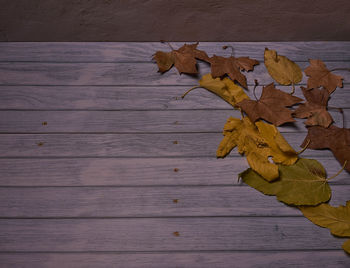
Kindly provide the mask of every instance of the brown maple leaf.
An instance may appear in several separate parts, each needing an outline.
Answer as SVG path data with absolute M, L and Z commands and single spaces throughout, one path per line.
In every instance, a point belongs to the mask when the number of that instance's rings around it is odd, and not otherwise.
M 154 55 L 153 59 L 156 60 L 157 64 L 159 68 L 159 72 L 163 73 L 167 71 L 174 65 L 180 73 L 197 74 L 198 72 L 196 65 L 196 59 L 207 61 L 209 58 L 205 51 L 197 50 L 198 42 L 194 44 L 185 44 L 177 50 L 172 50 L 171 52 L 167 52 L 157 51 Z
M 226 74 L 234 81 L 236 81 L 245 88 L 247 88 L 247 84 L 246 77 L 241 72 L 241 70 L 248 71 L 252 71 L 255 65 L 259 64 L 259 61 L 252 59 L 248 57 L 242 57 L 236 58 L 232 56 L 227 58 L 220 56 L 213 55 L 208 61 L 211 65 L 211 73 L 214 78 L 223 76 Z
M 254 122 L 261 118 L 267 121 L 272 123 L 276 126 L 282 125 L 283 123 L 296 121 L 291 116 L 292 112 L 285 107 L 291 106 L 303 100 L 275 88 L 274 83 L 272 83 L 264 87 L 260 98 L 258 101 L 250 100 L 245 99 L 237 104 L 247 115 L 252 122 Z
M 331 73 L 331 71 L 327 69 L 323 61 L 319 60 L 309 59 L 310 65 L 304 71 L 307 76 L 309 76 L 307 83 L 307 85 L 308 89 L 315 88 L 317 88 L 321 86 L 327 89 L 328 93 L 331 94 L 336 88 L 337 87 L 343 87 L 343 82 L 342 84 L 343 77 L 336 75 Z
M 336 159 L 343 165 L 347 161 L 345 169 L 350 172 L 350 129 L 341 128 L 331 125 L 328 129 L 320 126 L 314 126 L 308 127 L 308 133 L 301 147 L 305 147 L 308 143 L 308 148 L 313 149 L 330 149 L 333 153 Z
M 297 118 L 309 118 L 304 123 L 308 126 L 318 125 L 327 128 L 333 121 L 331 116 L 327 110 L 327 105 L 329 97 L 329 92 L 325 89 L 320 90 L 315 88 L 310 90 L 303 87 L 300 87 L 307 101 L 306 103 L 300 104 L 298 108 L 294 111 L 293 115 Z

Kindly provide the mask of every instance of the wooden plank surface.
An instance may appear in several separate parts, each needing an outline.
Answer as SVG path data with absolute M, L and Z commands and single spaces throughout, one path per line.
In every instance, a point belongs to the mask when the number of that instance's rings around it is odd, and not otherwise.
M 123 85 L 127 86 L 136 85 L 142 86 L 147 85 L 180 85 L 193 86 L 198 84 L 198 80 L 201 75 L 211 72 L 208 64 L 202 62 L 198 64 L 200 72 L 198 76 L 193 76 L 179 75 L 178 71 L 174 68 L 161 75 L 157 72 L 158 68 L 155 63 L 58 63 L 27 62 L 0 62 L 0 71 L 2 75 L 0 78 L 0 85 L 92 85 Z M 249 85 L 254 85 L 254 79 L 257 79 L 262 86 L 273 82 L 263 63 L 254 68 L 254 72 L 246 72 L 247 81 Z M 341 68 L 350 68 L 350 62 L 332 62 L 326 62 L 328 69 Z M 341 71 L 345 81 L 350 81 L 350 72 Z M 295 62 L 304 70 L 309 64 L 306 62 Z M 304 75 L 300 84 L 306 84 L 306 76 Z
M 177 187 L 112 187 L 80 187 L 71 188 L 67 187 L 53 188 L 44 187 L 8 188 L 0 188 L 0 218 L 30 218 L 91 217 L 112 217 L 116 218 L 129 217 L 160 217 L 203 216 L 207 217 L 216 216 L 302 216 L 301 212 L 295 208 L 286 206 L 278 201 L 272 196 L 266 196 L 248 186 L 201 186 L 187 187 L 183 186 Z M 335 206 L 345 204 L 350 194 L 350 185 L 332 186 L 332 197 L 331 204 Z
M 59 158 L 47 159 L 44 157 L 39 159 L 35 158 L 16 158 L 10 159 L 4 158 L 0 159 L 0 186 L 46 186 L 50 187 L 59 186 L 71 187 L 88 186 L 132 186 L 136 187 L 151 186 L 206 186 L 210 185 L 217 186 L 228 186 L 242 184 L 238 180 L 238 174 L 249 167 L 245 158 L 241 157 L 230 157 L 223 159 L 215 159 L 215 157 L 166 158 Z M 341 168 L 339 162 L 333 157 L 323 157 L 317 159 L 325 168 L 329 177 L 337 173 Z M 345 171 L 329 182 L 332 185 L 346 185 L 350 184 L 349 174 Z
M 241 118 L 240 111 L 232 110 L 199 110 L 151 111 L 30 111 L 2 111 L 0 114 L 0 133 L 70 133 L 74 132 L 87 133 L 127 133 L 180 132 L 184 133 L 193 132 L 222 132 L 223 127 L 229 117 Z M 295 123 L 286 124 L 278 128 L 282 132 L 307 132 L 303 119 L 296 119 Z M 342 126 L 342 115 L 337 111 L 331 111 L 336 125 Z M 350 109 L 345 109 L 344 113 L 349 116 L 345 116 L 345 124 L 350 125 Z
M 0 86 L 0 110 L 8 109 L 25 110 L 130 110 L 151 110 L 210 109 L 228 109 L 232 110 L 232 106 L 219 98 L 215 95 L 204 89 L 198 89 L 193 91 L 182 100 L 181 95 L 190 88 L 187 86 L 136 86 L 132 87 L 124 86 Z M 350 108 L 350 104 L 347 98 L 350 86 L 346 83 L 343 89 L 337 90 L 331 97 L 328 105 L 346 108 Z M 291 92 L 291 86 L 275 86 L 286 92 Z M 249 86 L 249 90 L 245 92 L 253 99 L 253 86 Z M 296 96 L 303 97 L 300 88 L 296 87 Z M 259 98 L 261 91 L 261 87 L 256 87 L 256 94 Z
M 175 68 L 161 76 L 151 58 L 156 50 L 168 50 L 166 45 L 158 43 L 0 43 L 0 266 L 10 267 L 232 267 L 232 262 L 241 267 L 320 267 L 349 267 L 350 259 L 341 249 L 342 239 L 333 237 L 328 230 L 317 227 L 302 216 L 300 212 L 252 189 L 237 180 L 237 175 L 248 167 L 246 160 L 235 152 L 225 159 L 216 159 L 215 153 L 222 136 L 222 127 L 229 116 L 241 116 L 226 103 L 213 94 L 203 89 L 197 89 L 183 99 L 179 97 L 190 87 L 197 84 L 198 77 L 179 75 Z M 275 43 L 233 43 L 235 56 L 248 56 L 262 60 L 265 47 L 273 49 L 297 62 L 303 69 L 308 65 L 307 58 L 319 58 L 325 60 L 329 68 L 350 67 L 350 42 L 279 42 Z M 344 171 L 330 182 L 333 192 L 331 203 L 335 205 L 344 204 L 350 195 L 350 176 Z M 345 126 L 349 125 L 349 90 L 350 72 L 338 72 L 344 79 L 344 88 L 336 91 L 329 102 L 329 106 L 345 108 Z M 329 150 L 306 150 L 301 157 L 316 158 L 324 165 L 330 177 L 341 168 Z M 279 128 L 296 151 L 307 133 L 301 119 L 296 124 Z M 253 98 L 253 84 L 256 77 L 261 85 L 272 82 L 262 62 L 254 71 L 247 74 L 249 86 L 248 94 Z M 209 43 L 200 43 L 199 48 L 213 54 L 229 56 L 230 52 L 220 49 L 225 43 Z M 336 111 L 330 110 L 337 125 L 342 126 L 342 116 Z M 209 65 L 199 63 L 200 75 L 209 72 Z M 290 91 L 290 86 L 276 86 L 286 92 Z M 261 87 L 257 87 L 255 95 L 260 96 Z M 302 96 L 298 85 L 296 96 Z M 305 75 L 301 85 L 306 83 Z
M 23 42 L 21 43 L 5 42 L 0 44 L 0 61 L 60 62 L 149 62 L 154 52 L 158 50 L 165 51 L 170 51 L 168 45 L 158 42 L 130 43 L 122 42 L 91 42 L 87 43 L 63 42 L 56 43 L 54 42 Z M 199 42 L 198 49 L 205 50 L 209 56 L 214 54 L 229 57 L 232 51 L 221 49 L 225 45 L 230 45 L 234 47 L 234 55 L 237 57 L 244 56 L 248 56 L 262 61 L 265 47 L 277 50 L 279 54 L 284 55 L 295 61 L 306 61 L 309 59 L 321 59 L 324 61 L 350 61 L 350 46 L 349 42 L 333 42 L 330 41 L 326 42 L 214 42 Z M 171 42 L 174 48 L 176 49 L 182 46 L 185 42 Z
M 120 267 L 141 268 L 179 268 L 210 268 L 214 267 L 221 268 L 232 268 L 232 264 L 241 268 L 270 267 L 297 267 L 320 268 L 337 267 L 346 268 L 349 264 L 349 258 L 345 253 L 340 250 L 302 251 L 292 251 L 288 250 L 287 252 L 282 251 L 262 252 L 257 251 L 253 252 L 205 252 L 193 253 L 189 252 L 157 253 L 126 253 L 122 254 L 113 252 L 107 253 L 72 253 L 68 254 L 62 253 L 0 253 L 2 264 L 6 267 L 17 267 L 26 268 L 35 267 L 40 268 L 49 267 L 58 268 L 62 267 L 73 268 L 100 268 L 120 266 Z
M 0 251 L 21 251 L 55 252 L 90 251 L 94 252 L 109 251 L 174 251 L 179 250 L 183 251 L 198 250 L 250 250 L 254 251 L 263 250 L 320 250 L 339 249 L 346 238 L 336 238 L 330 234 L 328 230 L 315 225 L 303 217 L 203 217 L 169 218 L 163 217 L 161 218 L 137 218 L 103 219 L 0 219 Z M 178 231 L 178 235 L 173 234 Z
M 1 157 L 142 157 L 146 158 L 151 157 L 188 157 L 207 156 L 216 157 L 216 150 L 223 136 L 221 133 L 152 133 L 142 134 L 138 133 L 108 134 L 84 134 L 75 133 L 71 134 L 1 134 L 0 147 Z M 307 133 L 284 133 L 283 135 L 294 149 L 298 150 Z M 330 150 L 311 150 L 307 149 L 302 155 L 302 157 L 329 157 L 333 155 Z M 234 150 L 230 156 L 241 157 Z

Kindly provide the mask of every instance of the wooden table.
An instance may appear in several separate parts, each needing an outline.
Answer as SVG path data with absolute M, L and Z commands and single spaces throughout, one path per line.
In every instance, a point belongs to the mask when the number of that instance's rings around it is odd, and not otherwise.
M 248 167 L 245 159 L 234 152 L 225 159 L 215 159 L 216 149 L 222 137 L 221 131 L 228 116 L 240 116 L 228 104 L 204 89 L 196 89 L 183 100 L 178 97 L 197 82 L 198 78 L 178 74 L 174 68 L 164 75 L 157 73 L 157 67 L 151 58 L 155 50 L 168 50 L 166 45 L 158 43 L 0 43 L 0 267 L 199 267 L 350 267 L 350 258 L 340 249 L 344 239 L 333 237 L 328 230 L 316 226 L 303 217 L 300 212 L 256 191 L 237 181 L 237 175 Z M 295 61 L 304 69 L 308 65 L 307 58 L 321 58 L 329 68 L 350 67 L 350 42 L 291 42 L 287 43 L 230 43 L 235 49 L 235 56 L 248 56 L 260 60 L 262 64 L 247 75 L 251 96 L 254 77 L 263 85 L 272 82 L 262 63 L 264 47 L 274 49 Z M 344 108 L 347 127 L 350 127 L 350 73 L 343 72 L 345 88 L 335 90 L 329 105 Z M 333 191 L 332 205 L 340 205 L 350 199 L 350 174 L 345 171 L 330 183 Z M 330 177 L 340 169 L 340 165 L 329 151 L 306 150 L 302 156 L 318 159 L 326 168 Z M 298 120 L 295 126 L 280 127 L 287 140 L 297 151 L 306 134 L 302 121 Z M 230 52 L 221 50 L 222 43 L 201 43 L 199 48 L 213 54 L 229 56 Z M 209 65 L 199 63 L 201 75 L 209 72 Z M 341 126 L 341 114 L 331 111 L 337 125 Z M 290 87 L 277 86 L 289 92 Z M 297 95 L 302 95 L 298 86 Z M 175 48 L 183 44 L 174 43 Z

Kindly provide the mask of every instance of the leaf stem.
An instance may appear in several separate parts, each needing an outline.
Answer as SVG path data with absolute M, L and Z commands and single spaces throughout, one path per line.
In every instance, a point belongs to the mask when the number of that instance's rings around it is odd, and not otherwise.
M 235 55 L 234 54 L 234 50 L 233 46 L 229 45 L 226 45 L 222 47 L 224 49 L 231 48 L 231 56 Z
M 309 145 L 311 141 L 312 140 L 308 139 L 306 145 L 303 147 L 305 148 L 303 148 L 298 152 L 297 153 L 298 155 L 302 153 L 306 150 Z
M 183 99 L 188 93 L 197 88 L 200 88 L 202 86 L 195 86 L 191 88 L 184 93 L 181 97 Z
M 344 170 L 347 163 L 347 161 L 346 159 L 341 169 L 334 175 L 329 178 L 326 179 L 326 181 L 328 181 L 336 177 Z
M 161 43 L 165 43 L 169 46 L 171 50 L 175 50 L 174 49 L 168 41 L 162 40 L 161 39 Z
M 292 90 L 290 94 L 293 95 L 295 92 L 295 85 L 293 81 L 292 84 Z
M 255 85 L 254 86 L 253 93 L 256 100 L 257 101 L 258 101 L 257 97 L 255 93 L 256 87 L 259 85 L 258 80 L 254 79 Z
M 341 70 L 348 71 L 350 72 L 350 68 L 335 68 L 331 70 L 330 71 L 330 72 L 335 71 Z

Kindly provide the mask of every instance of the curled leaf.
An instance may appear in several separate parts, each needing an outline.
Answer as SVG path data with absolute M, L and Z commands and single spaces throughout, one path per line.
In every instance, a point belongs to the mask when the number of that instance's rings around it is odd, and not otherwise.
M 264 62 L 267 69 L 271 77 L 277 82 L 282 85 L 288 85 L 295 84 L 299 83 L 302 79 L 302 72 L 299 66 L 294 62 L 288 59 L 287 57 L 276 54 L 278 53 L 274 50 L 270 50 L 267 48 L 265 48 L 264 57 Z

